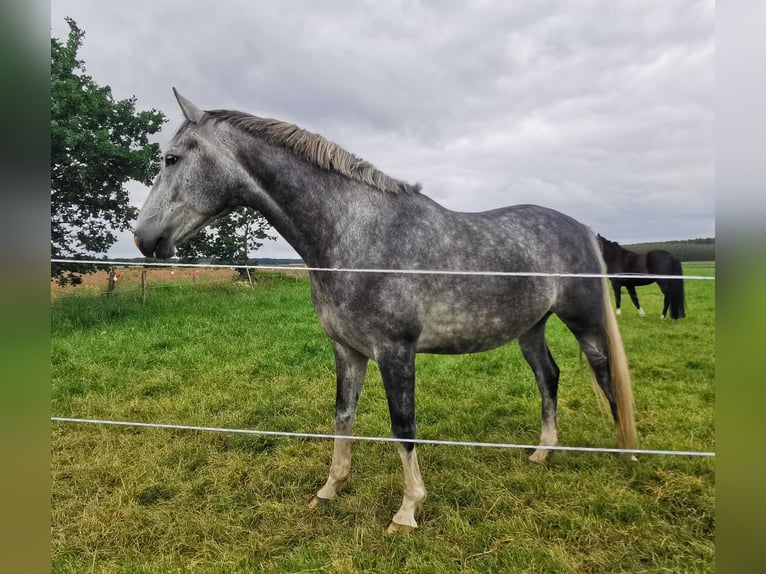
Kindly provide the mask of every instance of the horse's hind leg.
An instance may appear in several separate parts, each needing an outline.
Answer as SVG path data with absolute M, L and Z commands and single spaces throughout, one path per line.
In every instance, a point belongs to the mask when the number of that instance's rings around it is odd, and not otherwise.
M 400 344 L 387 346 L 376 349 L 375 358 L 379 366 L 386 394 L 390 414 L 392 433 L 395 438 L 412 440 L 416 436 L 415 413 L 415 345 Z M 401 507 L 394 516 L 388 529 L 390 533 L 399 531 L 410 532 L 416 528 L 415 512 L 420 510 L 426 497 L 426 492 L 420 472 L 416 454 L 416 448 L 414 442 L 402 442 L 397 446 L 402 461 L 405 487 Z
M 560 372 L 550 352 L 545 339 L 545 326 L 548 318 L 547 316 L 527 332 L 519 337 L 519 345 L 525 359 L 533 370 L 542 400 L 542 426 L 540 440 L 540 446 L 555 446 L 557 442 L 557 396 L 559 377 Z M 530 462 L 540 463 L 544 462 L 551 451 L 543 448 L 538 448 L 529 458 Z
M 606 333 L 602 327 L 588 320 L 575 320 L 559 315 L 576 338 L 588 361 L 597 384 L 603 392 L 609 404 L 614 421 L 618 422 L 618 411 L 615 385 L 610 369 L 608 343 Z
M 334 348 L 336 363 L 336 376 L 337 380 L 335 418 L 335 435 L 351 435 L 356 414 L 358 403 L 366 372 L 368 359 L 352 349 L 336 342 Z M 334 447 L 329 476 L 326 483 L 317 493 L 309 506 L 313 508 L 334 498 L 338 490 L 345 485 L 350 471 L 351 455 L 351 439 L 335 438 Z
M 671 303 L 671 295 L 670 286 L 667 282 L 661 281 L 657 281 L 658 284 L 664 296 L 664 300 L 662 313 L 660 319 L 665 319 L 669 308 Z
M 635 448 L 635 428 L 633 427 L 633 439 L 630 439 L 629 426 L 632 426 L 632 406 L 629 415 L 625 410 L 623 402 L 623 415 L 626 421 L 620 421 L 620 409 L 618 405 L 617 388 L 617 381 L 613 378 L 610 366 L 608 344 L 606 334 L 602 329 L 590 329 L 576 330 L 571 328 L 588 360 L 592 370 L 593 376 L 602 391 L 608 402 L 617 431 L 619 445 L 624 448 Z M 634 461 L 638 459 L 631 455 L 630 459 Z

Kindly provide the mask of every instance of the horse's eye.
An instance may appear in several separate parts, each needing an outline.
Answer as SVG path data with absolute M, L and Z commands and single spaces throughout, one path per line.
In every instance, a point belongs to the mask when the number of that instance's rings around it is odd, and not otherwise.
M 178 161 L 179 157 L 171 154 L 167 154 L 164 159 L 165 161 L 165 165 L 167 166 L 175 164 Z

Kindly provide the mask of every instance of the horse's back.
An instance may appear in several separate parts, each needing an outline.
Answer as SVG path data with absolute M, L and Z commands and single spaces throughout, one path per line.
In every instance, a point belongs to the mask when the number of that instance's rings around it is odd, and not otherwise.
M 318 277 L 317 286 L 330 280 L 335 286 L 315 293 L 315 303 L 321 303 L 317 311 L 331 332 L 353 338 L 361 348 L 374 346 L 374 341 L 364 342 L 366 332 L 416 339 L 418 352 L 445 353 L 475 352 L 492 348 L 518 337 L 552 312 L 574 312 L 578 306 L 588 305 L 587 313 L 592 313 L 593 286 L 581 282 L 594 279 L 557 277 L 559 273 L 597 273 L 602 271 L 593 233 L 586 226 L 557 211 L 533 205 L 522 205 L 472 213 L 449 211 L 426 199 L 415 201 L 411 209 L 400 213 L 394 234 L 380 241 L 386 248 L 385 252 L 362 252 L 362 257 L 369 257 L 362 266 L 389 268 L 435 270 L 467 273 L 443 275 L 413 274 L 356 274 L 342 278 Z
M 664 250 L 651 250 L 646 255 L 646 266 L 649 274 L 670 275 L 676 274 L 680 271 L 681 267 L 680 261 L 673 255 L 669 252 Z
M 466 242 L 466 251 L 480 257 L 486 255 L 490 271 L 493 263 L 506 262 L 509 268 L 496 270 L 562 273 L 591 272 L 596 273 L 601 271 L 601 261 L 594 250 L 595 242 L 593 234 L 588 227 L 571 217 L 552 209 L 530 204 L 522 204 L 476 213 L 455 213 L 454 217 L 457 222 L 463 221 L 479 229 L 478 237 Z

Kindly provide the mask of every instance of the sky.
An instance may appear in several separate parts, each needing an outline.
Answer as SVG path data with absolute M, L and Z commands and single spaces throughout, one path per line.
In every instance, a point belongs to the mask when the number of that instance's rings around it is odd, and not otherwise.
M 69 29 L 64 19 L 71 16 L 86 34 L 79 55 L 95 82 L 110 86 L 115 99 L 136 96 L 138 109 L 160 109 L 170 120 L 153 140 L 165 145 L 182 120 L 171 86 L 203 109 L 231 109 L 288 121 L 320 134 L 396 178 L 423 184 L 422 192 L 448 208 L 461 211 L 479 211 L 529 202 L 560 210 L 622 244 L 715 236 L 715 4 L 707 0 L 620 1 L 600 0 L 516 2 L 506 1 L 405 0 L 155 1 L 51 0 L 51 35 L 64 40 Z M 255 257 L 298 257 L 281 237 L 257 250 Z M 108 255 L 113 258 L 140 256 L 129 233 L 122 233 Z M 150 189 L 134 182 L 128 184 L 132 204 L 140 208 Z

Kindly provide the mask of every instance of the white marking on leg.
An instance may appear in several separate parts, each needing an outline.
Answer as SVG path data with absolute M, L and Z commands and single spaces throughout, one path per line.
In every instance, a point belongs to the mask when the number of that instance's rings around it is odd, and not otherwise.
M 557 443 L 557 430 L 555 425 L 547 421 L 543 421 L 542 430 L 539 444 L 542 446 L 555 446 Z M 551 451 L 548 449 L 536 449 L 534 453 L 529 457 L 529 461 L 535 463 L 543 463 L 547 458 Z
M 621 308 L 616 308 L 615 314 L 619 316 L 620 314 L 621 316 Z
M 663 319 L 665 319 L 665 315 L 663 314 L 662 313 L 660 317 L 661 321 Z
M 398 445 L 399 454 L 402 461 L 404 474 L 404 493 L 401 507 L 394 516 L 388 529 L 390 533 L 399 531 L 410 532 L 418 527 L 415 517 L 415 512 L 420 510 L 426 497 L 426 492 L 419 468 L 415 446 L 409 453 L 403 446 Z
M 638 313 L 640 317 L 644 317 L 646 313 L 645 312 L 642 308 L 639 308 L 638 311 Z
M 351 455 L 351 440 L 347 439 L 336 438 L 334 442 L 334 447 L 329 476 L 324 486 L 318 491 L 316 496 L 311 502 L 310 507 L 313 508 L 326 501 L 333 499 L 337 493 L 345 484 L 350 473 Z

